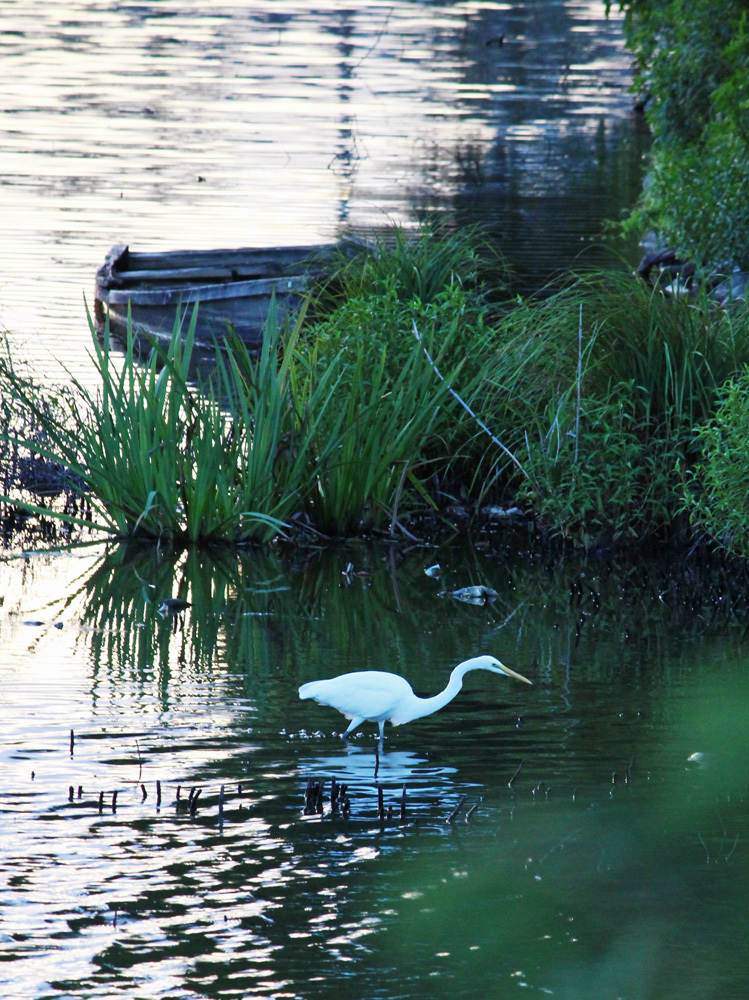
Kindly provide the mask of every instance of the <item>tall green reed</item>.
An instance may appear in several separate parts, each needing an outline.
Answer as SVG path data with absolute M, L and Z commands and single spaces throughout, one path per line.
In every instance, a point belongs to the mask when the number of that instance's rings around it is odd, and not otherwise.
M 395 379 L 387 378 L 387 351 L 381 348 L 378 356 L 362 349 L 347 361 L 347 378 L 341 378 L 330 418 L 321 425 L 314 488 L 308 499 L 309 515 L 318 529 L 329 534 L 355 534 L 363 525 L 371 528 L 397 524 L 398 503 L 404 501 L 403 486 L 408 494 L 419 490 L 418 479 L 427 475 L 427 453 L 446 393 L 443 387 L 436 382 L 414 343 Z
M 44 513 L 91 526 L 119 537 L 145 537 L 177 542 L 243 541 L 266 538 L 282 529 L 282 521 L 274 515 L 277 504 L 256 511 L 250 502 L 257 497 L 237 477 L 237 462 L 246 428 L 235 426 L 225 408 L 223 390 L 233 388 L 214 377 L 193 380 L 191 365 L 198 306 L 183 331 L 184 316 L 177 316 L 167 351 L 154 345 L 142 363 L 136 346 L 137 338 L 129 322 L 123 353 L 113 348 L 107 327 L 100 341 L 91 324 L 94 365 L 101 383 L 96 391 L 73 378 L 55 413 L 46 410 L 40 388 L 7 375 L 11 389 L 34 415 L 43 431 L 44 443 L 35 445 L 37 453 L 64 466 L 88 501 L 93 517 L 84 519 L 44 509 Z M 13 498 L 28 510 L 39 511 L 37 505 Z M 277 346 L 277 333 L 267 334 L 272 349 Z M 22 438 L 18 444 L 28 446 L 34 443 Z
M 119 537 L 152 538 L 176 544 L 262 541 L 304 525 L 324 534 L 346 535 L 390 523 L 405 493 L 420 489 L 416 474 L 439 411 L 442 389 L 434 384 L 414 344 L 394 379 L 386 371 L 387 352 L 381 348 L 374 360 L 368 342 L 326 343 L 324 358 L 318 356 L 319 341 L 303 333 L 303 309 L 290 329 L 272 306 L 258 357 L 252 355 L 239 339 L 229 333 L 209 373 L 201 375 L 192 363 L 197 310 L 186 324 L 178 316 L 167 350 L 155 345 L 141 362 L 130 323 L 123 352 L 115 350 L 106 329 L 100 342 L 93 329 L 93 358 L 101 385 L 94 392 L 73 378 L 60 410 L 51 415 L 42 392 L 29 381 L 8 376 L 11 388 L 44 428 L 44 442 L 36 451 L 65 467 L 91 507 L 89 520 L 44 508 L 44 513 L 92 526 Z M 32 512 L 42 509 L 17 495 L 13 500 Z

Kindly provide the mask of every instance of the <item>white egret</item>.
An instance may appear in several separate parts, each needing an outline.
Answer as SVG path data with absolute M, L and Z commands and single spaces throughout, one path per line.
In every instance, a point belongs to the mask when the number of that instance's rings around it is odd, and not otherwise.
M 466 660 L 454 668 L 445 689 L 435 696 L 424 698 L 417 696 L 408 682 L 400 675 L 383 671 L 360 671 L 343 674 L 336 677 L 305 683 L 299 689 L 300 699 L 312 698 L 320 704 L 335 708 L 351 721 L 343 736 L 347 736 L 365 720 L 379 723 L 380 741 L 384 737 L 384 724 L 387 719 L 395 726 L 432 714 L 448 704 L 461 690 L 465 674 L 470 671 L 480 669 L 512 677 L 528 684 L 533 682 L 506 666 L 493 656 L 483 655 Z

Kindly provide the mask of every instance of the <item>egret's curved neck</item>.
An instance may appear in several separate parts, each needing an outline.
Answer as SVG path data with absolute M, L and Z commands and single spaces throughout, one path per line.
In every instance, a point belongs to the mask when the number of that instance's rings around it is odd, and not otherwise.
M 413 718 L 421 718 L 439 710 L 455 698 L 462 688 L 464 675 L 469 671 L 478 668 L 468 664 L 461 664 L 453 669 L 447 685 L 443 691 L 431 697 L 423 698 L 416 698 L 417 706 L 415 706 Z

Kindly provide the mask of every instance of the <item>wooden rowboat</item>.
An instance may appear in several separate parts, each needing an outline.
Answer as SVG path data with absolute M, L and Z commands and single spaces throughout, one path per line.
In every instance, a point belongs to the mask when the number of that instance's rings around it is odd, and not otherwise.
M 260 343 L 273 294 L 280 311 L 293 316 L 314 280 L 343 253 L 352 257 L 362 246 L 351 240 L 339 243 L 311 246 L 146 253 L 132 252 L 126 244 L 113 247 L 96 276 L 94 315 L 97 330 L 103 330 L 108 317 L 111 333 L 121 337 L 126 334 L 129 308 L 134 332 L 164 342 L 171 338 L 176 317 L 181 316 L 186 330 L 195 304 L 199 303 L 195 342 L 197 346 L 211 347 L 221 342 L 229 326 L 251 349 Z

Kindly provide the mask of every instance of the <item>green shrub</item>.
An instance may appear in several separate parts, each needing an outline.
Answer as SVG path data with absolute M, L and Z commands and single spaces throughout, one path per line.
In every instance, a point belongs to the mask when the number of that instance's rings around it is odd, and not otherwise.
M 697 438 L 703 458 L 689 474 L 686 491 L 686 506 L 693 524 L 726 550 L 749 559 L 749 366 L 727 383 L 723 390 L 714 416 L 698 427 Z
M 547 414 L 548 430 L 527 444 L 527 457 L 524 462 L 529 478 L 519 489 L 518 502 L 531 508 L 543 527 L 552 535 L 561 536 L 585 547 L 639 541 L 662 530 L 669 517 L 669 497 L 673 490 L 672 475 L 674 456 L 667 442 L 650 440 L 646 445 L 628 399 L 623 395 L 606 403 L 588 399 L 581 399 L 579 416 L 568 397 L 565 405 Z
M 737 0 L 634 0 L 619 5 L 626 10 L 625 31 L 629 47 L 635 52 L 639 66 L 635 87 L 649 98 L 645 111 L 654 135 L 649 180 L 630 226 L 655 228 L 666 241 L 703 266 L 715 271 L 733 265 L 749 270 L 749 201 L 747 197 L 746 164 L 749 160 L 749 36 L 746 5 Z
M 582 277 L 555 295 L 519 304 L 506 316 L 471 392 L 470 403 L 521 462 L 523 471 L 494 450 L 487 453 L 485 439 L 476 437 L 473 467 L 488 478 L 499 461 L 502 481 L 518 492 L 518 499 L 537 514 L 545 528 L 587 544 L 599 538 L 641 537 L 669 528 L 681 507 L 683 470 L 699 456 L 693 428 L 712 414 L 721 384 L 749 361 L 749 315 L 745 310 L 729 315 L 700 306 L 668 301 L 628 275 L 608 274 Z
M 450 287 L 459 286 L 475 306 L 482 307 L 489 296 L 496 297 L 506 285 L 509 275 L 507 264 L 483 235 L 480 227 L 472 226 L 453 231 L 444 226 L 424 225 L 414 233 L 395 226 L 364 252 L 351 257 L 342 255 L 339 265 L 334 267 L 316 296 L 316 306 L 328 312 L 355 299 L 381 294 L 389 288 L 402 303 L 420 303 L 423 307 L 433 302 Z

